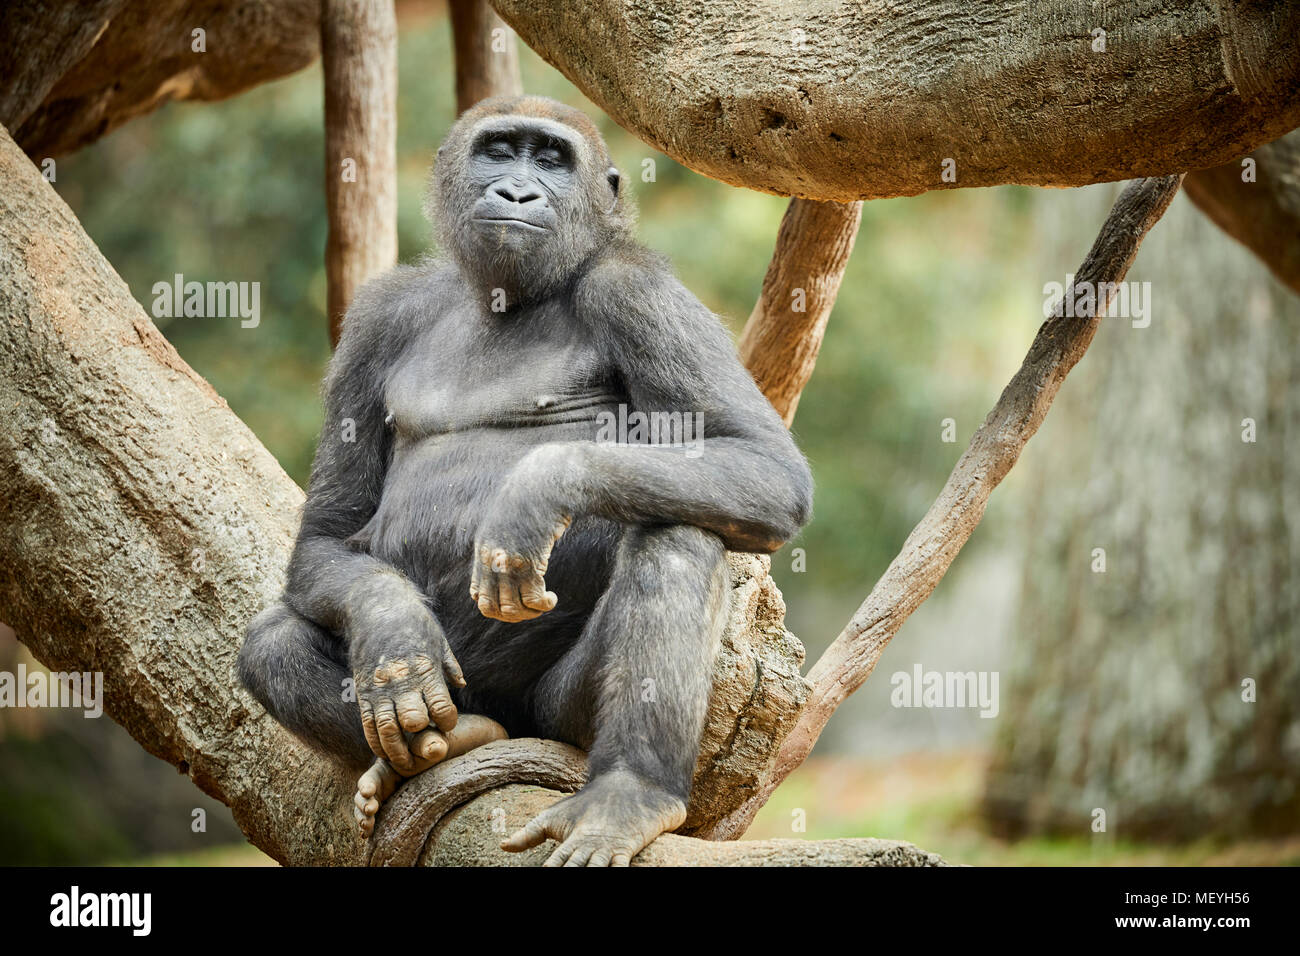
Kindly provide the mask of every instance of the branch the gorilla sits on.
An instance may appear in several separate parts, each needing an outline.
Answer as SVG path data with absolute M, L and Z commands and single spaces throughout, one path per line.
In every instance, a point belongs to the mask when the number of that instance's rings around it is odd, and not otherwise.
M 325 381 L 326 415 L 284 596 L 252 621 L 238 662 L 243 683 L 280 722 L 319 749 L 362 770 L 355 800 L 359 832 L 370 835 L 379 805 L 402 781 L 439 761 L 506 734 L 554 738 L 589 750 L 589 782 L 578 793 L 550 807 L 502 844 L 515 851 L 558 840 L 548 865 L 624 865 L 655 837 L 682 824 L 711 685 L 711 667 L 727 609 L 725 550 L 772 553 L 810 517 L 812 476 L 783 423 L 744 369 L 722 324 L 632 234 L 630 205 L 601 136 L 586 115 L 538 96 L 486 99 L 462 116 L 439 149 L 429 195 L 444 257 L 413 267 L 399 267 L 359 290 Z M 632 410 L 693 415 L 704 425 L 703 450 L 639 441 L 597 442 L 600 420 Z

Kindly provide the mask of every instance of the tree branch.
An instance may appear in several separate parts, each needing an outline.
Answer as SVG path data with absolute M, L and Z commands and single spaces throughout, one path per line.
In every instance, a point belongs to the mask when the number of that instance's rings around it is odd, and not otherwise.
M 742 833 L 777 786 L 806 758 L 835 709 L 870 676 L 881 653 L 909 615 L 927 599 L 981 519 L 990 494 L 1016 462 L 1024 446 L 1040 426 L 1062 382 L 1093 340 L 1108 298 L 1099 294 L 1096 318 L 1054 317 L 1044 322 L 1021 365 L 954 468 L 938 498 L 907 539 L 899 553 L 854 616 L 808 674 L 814 690 L 791 733 L 785 738 L 771 771 L 744 806 L 701 834 L 717 839 L 733 839 Z M 1077 285 L 1122 282 L 1145 235 L 1161 217 L 1179 188 L 1181 175 L 1134 181 L 1120 195 L 1074 280 Z
M 485 0 L 450 0 L 449 4 L 455 50 L 457 114 L 462 113 L 482 99 L 498 95 L 516 95 L 522 92 L 517 40 L 513 33 L 495 13 Z
M 1258 148 L 1249 157 L 1255 161 L 1254 181 L 1243 180 L 1244 169 L 1241 158 L 1213 168 L 1188 172 L 1184 185 L 1185 193 L 1215 224 L 1258 256 L 1281 282 L 1300 294 L 1300 129 L 1276 141 Z
M 392 267 L 397 261 L 397 182 L 396 165 L 397 31 L 392 0 L 322 0 L 321 41 L 325 90 L 325 174 L 329 228 L 325 256 L 327 280 L 327 307 L 331 345 L 337 345 L 345 313 L 357 289 L 370 278 Z
M 739 344 L 740 357 L 767 398 L 789 426 L 795 414 L 801 392 L 811 376 L 835 299 L 855 242 L 862 211 L 861 202 L 845 204 L 792 199 L 783 218 L 759 298 L 742 333 Z
M 841 201 L 917 194 L 931 189 L 1012 184 L 1071 186 L 1177 172 L 1226 162 L 1300 125 L 1300 4 L 1133 0 L 1112 11 L 1089 0 L 1027 6 L 1020 0 L 909 0 L 863 3 L 816 0 L 798 3 L 704 0 L 668 17 L 657 3 L 595 0 L 542 5 L 531 0 L 492 0 L 521 38 L 630 132 L 696 171 L 721 181 L 789 196 Z M 944 181 L 944 159 L 954 160 L 955 182 Z

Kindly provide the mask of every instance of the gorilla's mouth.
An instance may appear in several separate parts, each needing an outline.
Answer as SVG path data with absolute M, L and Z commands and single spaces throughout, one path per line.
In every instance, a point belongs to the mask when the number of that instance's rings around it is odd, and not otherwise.
M 547 231 L 547 227 L 536 223 L 521 219 L 509 217 L 475 217 L 474 222 L 493 225 L 510 226 L 520 226 L 537 231 Z

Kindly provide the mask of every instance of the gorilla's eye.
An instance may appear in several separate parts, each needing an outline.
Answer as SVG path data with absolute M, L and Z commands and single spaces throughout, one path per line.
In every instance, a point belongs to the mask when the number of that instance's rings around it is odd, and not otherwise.
M 513 159 L 513 153 L 508 143 L 502 139 L 488 141 L 484 146 L 482 150 L 483 155 L 490 159 L 497 160 L 508 160 Z
M 536 162 L 544 168 L 551 169 L 557 169 L 561 168 L 565 165 L 565 161 L 564 157 L 560 151 L 554 148 L 547 148 L 538 152 L 536 156 Z

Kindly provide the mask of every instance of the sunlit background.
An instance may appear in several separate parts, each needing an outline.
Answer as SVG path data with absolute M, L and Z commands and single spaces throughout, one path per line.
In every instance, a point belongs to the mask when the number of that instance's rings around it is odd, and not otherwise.
M 886 651 L 870 681 L 834 716 L 813 757 L 776 794 L 749 837 L 899 837 L 963 863 L 1300 863 L 1300 587 L 1300 390 L 1296 387 L 1300 302 L 1180 196 L 1146 242 L 1128 279 L 1151 284 L 1150 327 L 1109 319 L 948 576 Z M 1082 260 L 1120 185 L 1071 190 L 975 189 L 869 203 L 817 366 L 793 427 L 817 477 L 816 518 L 772 563 L 788 605 L 787 624 L 815 658 L 839 632 L 940 489 L 949 471 L 1019 363 L 1042 318 L 1045 282 L 1061 282 Z M 322 418 L 317 389 L 327 359 L 322 81 L 318 66 L 219 104 L 173 104 L 58 162 L 56 188 L 143 304 L 159 280 L 260 282 L 261 325 L 244 330 L 237 319 L 159 319 L 163 332 L 303 485 Z M 265 861 L 241 836 L 227 812 L 109 722 L 60 711 L 0 710 L 0 863 Z M 525 48 L 524 87 L 582 107 L 597 119 L 640 209 L 641 240 L 668 254 L 683 281 L 738 334 L 756 298 L 786 201 L 699 177 L 625 133 Z M 400 258 L 414 261 L 431 247 L 420 201 L 433 152 L 454 119 L 450 31 L 443 17 L 423 13 L 401 19 L 399 137 Z M 915 669 L 998 674 L 998 711 L 892 707 L 891 675 Z M 2 631 L 0 670 L 32 659 Z M 193 832 L 193 809 L 207 810 L 207 831 Z M 806 570 L 793 571 L 792 548 L 803 548 Z M 1245 418 L 1255 422 L 1256 441 L 1242 441 Z M 956 441 L 943 441 L 944 420 L 953 419 Z M 1106 831 L 1095 833 L 1096 809 L 1106 810 Z

